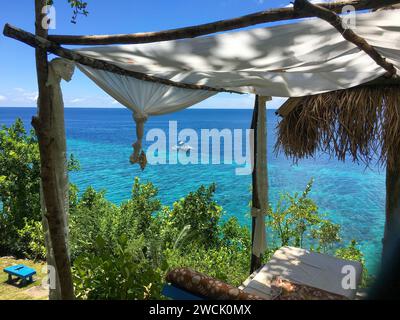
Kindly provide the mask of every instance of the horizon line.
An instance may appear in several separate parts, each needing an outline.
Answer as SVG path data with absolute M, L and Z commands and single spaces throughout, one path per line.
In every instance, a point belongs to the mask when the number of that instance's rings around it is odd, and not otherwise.
M 236 110 L 251 110 L 254 108 L 250 107 L 245 107 L 241 108 L 235 107 L 191 107 L 180 110 L 174 112 L 177 112 L 185 110 Z M 75 107 L 67 106 L 63 108 L 66 109 L 126 109 L 130 110 L 129 108 L 125 107 Z M 1 106 L 0 104 L 0 108 L 7 108 L 12 109 L 10 108 L 21 109 L 31 109 L 36 108 L 38 107 L 28 106 Z M 267 109 L 272 110 L 276 110 L 280 107 L 276 107 L 268 108 L 267 106 Z

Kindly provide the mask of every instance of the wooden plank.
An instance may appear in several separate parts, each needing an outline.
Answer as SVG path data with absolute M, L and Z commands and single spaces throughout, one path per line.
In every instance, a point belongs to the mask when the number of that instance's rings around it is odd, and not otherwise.
M 298 12 L 290 7 L 285 8 L 279 8 L 267 10 L 235 18 L 217 21 L 210 23 L 181 28 L 161 31 L 157 32 L 151 32 L 127 34 L 105 35 L 50 35 L 49 39 L 60 44 L 79 45 L 98 45 L 121 44 L 132 44 L 156 42 L 198 37 L 219 32 L 232 30 L 265 23 L 311 17 L 314 16 L 307 12 Z M 400 1 L 392 0 L 349 0 L 345 1 L 340 1 L 318 4 L 322 7 L 328 9 L 337 13 L 341 13 L 343 7 L 347 5 L 351 5 L 357 10 L 376 9 L 382 7 L 400 3 Z
M 36 36 L 26 31 L 7 24 L 6 24 L 2 33 L 6 36 L 25 43 L 35 48 L 40 48 L 61 57 L 93 68 L 111 72 L 117 74 L 128 76 L 144 81 L 154 82 L 179 88 L 195 90 L 203 90 L 217 92 L 224 92 L 240 94 L 240 92 L 218 88 L 210 87 L 205 85 L 201 85 L 178 82 L 167 79 L 152 76 L 139 72 L 128 70 L 108 62 L 101 60 L 88 57 L 80 54 L 72 50 L 62 47 L 55 43 L 41 37 Z

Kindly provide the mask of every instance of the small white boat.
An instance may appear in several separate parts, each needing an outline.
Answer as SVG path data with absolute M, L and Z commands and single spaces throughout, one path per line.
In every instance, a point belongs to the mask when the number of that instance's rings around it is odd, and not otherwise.
M 192 147 L 184 142 L 185 141 L 179 141 L 177 145 L 175 145 L 172 149 L 174 150 L 186 152 L 191 152 L 189 151 L 193 149 L 193 147 Z

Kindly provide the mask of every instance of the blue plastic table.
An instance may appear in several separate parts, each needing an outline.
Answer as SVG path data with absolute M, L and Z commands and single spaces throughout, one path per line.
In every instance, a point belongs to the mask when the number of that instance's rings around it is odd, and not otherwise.
M 21 264 L 22 265 L 18 265 L 5 268 L 3 271 L 8 274 L 8 282 L 11 283 L 12 281 L 12 276 L 16 276 L 16 277 L 21 279 L 22 281 L 22 285 L 25 285 L 33 281 L 32 276 L 36 274 L 36 271 L 33 269 Z

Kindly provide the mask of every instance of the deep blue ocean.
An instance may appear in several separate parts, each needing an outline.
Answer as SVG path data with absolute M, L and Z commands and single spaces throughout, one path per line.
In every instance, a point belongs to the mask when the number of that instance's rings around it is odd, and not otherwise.
M 136 175 L 143 181 L 151 181 L 159 190 L 159 196 L 164 205 L 169 205 L 204 184 L 217 183 L 216 200 L 224 208 L 227 216 L 234 215 L 244 224 L 250 225 L 249 210 L 251 175 L 235 175 L 236 164 L 205 165 L 200 164 L 150 165 L 142 172 L 137 165 L 132 166 L 128 160 L 132 150 L 131 145 L 135 138 L 135 128 L 130 111 L 123 109 L 84 109 L 70 108 L 65 110 L 68 150 L 80 161 L 81 171 L 70 174 L 70 180 L 82 190 L 91 185 L 97 189 L 107 190 L 107 198 L 117 204 L 129 198 L 133 180 Z M 385 168 L 366 168 L 350 161 L 345 163 L 321 155 L 314 159 L 301 160 L 296 166 L 282 155 L 277 156 L 272 152 L 275 141 L 275 128 L 278 120 L 273 110 L 268 110 L 268 143 L 269 199 L 274 207 L 281 192 L 302 192 L 311 177 L 315 179 L 311 196 L 317 203 L 321 211 L 327 214 L 330 219 L 342 226 L 343 241 L 347 243 L 350 239 L 356 239 L 365 255 L 368 269 L 372 272 L 380 259 L 381 239 L 383 235 L 385 195 Z M 151 117 L 146 124 L 146 131 L 156 127 L 168 131 L 168 121 L 177 121 L 178 129 L 191 128 L 197 131 L 201 129 L 246 129 L 250 126 L 252 110 L 224 110 L 220 109 L 208 110 L 190 109 L 168 115 Z M 33 108 L 0 108 L 0 125 L 11 125 L 19 116 L 29 128 L 31 116 L 37 111 Z

